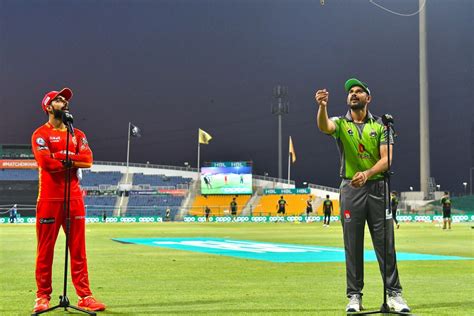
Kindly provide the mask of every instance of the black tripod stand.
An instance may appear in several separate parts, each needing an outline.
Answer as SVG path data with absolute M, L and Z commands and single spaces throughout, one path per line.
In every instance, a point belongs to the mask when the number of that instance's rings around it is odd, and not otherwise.
M 70 304 L 69 299 L 67 296 L 67 285 L 68 263 L 68 251 L 70 228 L 70 188 L 71 176 L 72 162 L 69 156 L 69 140 L 70 136 L 74 137 L 73 119 L 72 115 L 67 112 L 63 112 L 62 119 L 67 128 L 66 141 L 66 158 L 64 164 L 66 168 L 65 177 L 65 182 L 64 199 L 63 210 L 66 216 L 65 243 L 65 261 L 64 268 L 63 291 L 63 295 L 59 295 L 59 304 L 39 312 L 33 312 L 30 316 L 39 315 L 63 307 L 65 312 L 69 308 L 94 316 L 96 316 L 96 313 L 82 309 L 76 306 Z
M 391 158 L 390 144 L 392 139 L 396 136 L 395 134 L 393 125 L 394 121 L 393 117 L 389 114 L 382 115 L 382 121 L 385 127 L 385 130 L 387 142 L 387 154 L 388 166 L 387 170 L 384 174 L 384 196 L 385 218 L 383 227 L 384 245 L 384 249 L 383 258 L 384 262 L 383 267 L 383 302 L 380 308 L 380 310 L 363 312 L 354 313 L 350 313 L 347 315 L 359 315 L 382 314 L 411 315 L 411 313 L 407 312 L 401 312 L 391 311 L 387 303 L 387 215 L 391 215 L 391 211 L 387 212 L 390 208 L 390 202 L 387 197 L 388 197 L 391 191 L 391 185 L 390 180 L 393 173 L 391 170 Z

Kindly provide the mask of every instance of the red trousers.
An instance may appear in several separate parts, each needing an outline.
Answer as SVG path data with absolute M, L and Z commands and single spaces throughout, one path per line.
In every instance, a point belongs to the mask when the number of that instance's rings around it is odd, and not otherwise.
M 40 201 L 37 203 L 36 222 L 37 244 L 36 271 L 37 297 L 44 297 L 49 299 L 52 292 L 52 268 L 54 253 L 54 248 L 61 225 L 64 231 L 66 230 L 66 215 L 62 201 Z M 92 295 L 90 290 L 88 276 L 85 240 L 85 210 L 82 198 L 70 201 L 70 230 L 68 246 L 70 257 L 70 267 L 72 279 L 77 295 L 81 297 Z

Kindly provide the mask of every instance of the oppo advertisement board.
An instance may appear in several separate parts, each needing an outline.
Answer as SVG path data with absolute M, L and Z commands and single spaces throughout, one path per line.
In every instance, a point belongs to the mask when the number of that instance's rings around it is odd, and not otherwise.
M 250 163 L 246 162 L 213 162 L 201 168 L 201 195 L 238 194 L 252 194 L 252 167 Z

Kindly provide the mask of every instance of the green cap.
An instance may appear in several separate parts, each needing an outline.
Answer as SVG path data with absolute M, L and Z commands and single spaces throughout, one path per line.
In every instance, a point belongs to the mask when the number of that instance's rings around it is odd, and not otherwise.
M 345 88 L 346 92 L 350 92 L 348 91 L 354 86 L 360 86 L 369 96 L 371 93 L 366 83 L 363 82 L 355 78 L 350 78 L 352 79 L 348 79 L 345 84 Z

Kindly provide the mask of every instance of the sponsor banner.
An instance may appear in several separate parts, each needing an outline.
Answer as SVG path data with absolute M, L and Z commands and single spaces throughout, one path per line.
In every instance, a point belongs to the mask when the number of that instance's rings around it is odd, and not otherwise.
M 234 162 L 206 162 L 204 163 L 204 167 L 231 167 L 235 168 L 242 167 L 247 167 L 252 166 L 252 163 L 251 162 L 243 161 L 238 161 Z
M 16 160 L 10 159 L 12 160 L 0 160 L 0 169 L 37 169 L 38 167 L 37 162 L 34 160 Z
M 323 220 L 323 216 L 297 216 L 237 216 L 234 218 L 231 216 L 210 216 L 208 221 L 211 222 L 223 223 L 224 222 L 238 222 L 242 223 L 247 222 L 263 223 L 282 222 L 319 222 Z M 203 216 L 185 216 L 183 220 L 186 222 L 206 222 L 206 218 Z M 331 221 L 339 221 L 339 216 L 331 216 Z
M 179 196 L 183 196 L 187 194 L 187 190 L 185 189 L 158 189 L 158 192 L 161 194 L 167 194 Z
M 262 223 L 273 222 L 322 222 L 324 217 L 322 216 L 305 216 L 298 215 L 294 216 L 238 216 L 234 218 L 230 216 L 209 216 L 209 222 L 258 222 Z M 442 222 L 443 220 L 442 216 L 438 215 L 398 215 L 396 220 L 403 222 L 423 222 L 427 223 L 436 222 Z M 466 222 L 470 222 L 474 221 L 474 215 L 455 215 L 451 217 L 453 223 Z M 206 222 L 205 216 L 184 216 L 184 222 Z M 335 222 L 341 221 L 339 216 L 331 216 L 330 221 Z
M 296 223 L 303 222 L 323 222 L 323 216 L 304 216 L 296 215 L 294 216 L 238 216 L 234 218 L 231 216 L 209 216 L 209 222 L 223 223 L 228 222 L 237 222 L 243 223 L 248 222 L 261 223 L 284 222 L 292 222 Z M 147 223 L 152 222 L 160 223 L 164 221 L 162 217 L 151 216 L 147 217 L 106 217 L 106 223 Z M 397 219 L 402 222 L 422 222 L 426 223 L 437 222 L 442 222 L 443 220 L 442 215 L 398 215 Z M 474 222 L 474 215 L 455 215 L 451 217 L 453 223 L 468 222 Z M 36 224 L 36 217 L 18 217 L 14 223 L 27 224 Z M 185 216 L 183 220 L 186 222 L 206 222 L 206 218 L 203 216 Z M 94 223 L 103 222 L 103 217 L 86 217 L 86 223 Z M 0 217 L 0 224 L 9 224 L 9 216 L 5 217 Z M 341 221 L 339 216 L 331 216 L 331 222 Z
M 155 190 L 142 190 L 138 191 L 134 190 L 133 191 L 129 191 L 129 195 L 158 195 L 159 193 Z
M 188 190 L 182 189 L 159 189 L 157 190 L 135 190 L 129 191 L 130 196 L 131 195 L 169 195 L 182 196 L 186 194 Z
M 110 217 L 106 218 L 106 223 L 159 223 L 163 222 L 163 217 L 148 216 L 150 217 Z M 15 223 L 19 223 L 22 224 L 26 223 L 31 224 L 36 224 L 36 217 L 20 217 L 16 219 Z M 102 217 L 86 217 L 86 223 L 102 223 L 104 222 Z M 9 224 L 9 217 L 0 217 L 0 224 Z
M 295 188 L 291 189 L 290 188 L 286 189 L 264 189 L 264 193 L 265 195 L 286 194 L 310 194 L 311 192 L 310 188 Z

